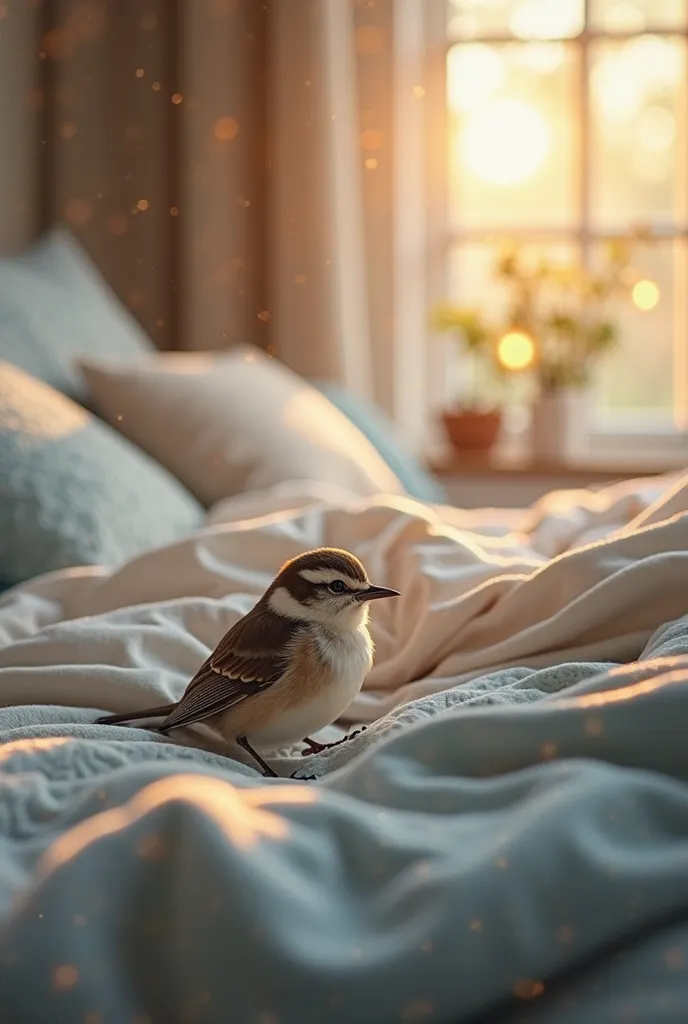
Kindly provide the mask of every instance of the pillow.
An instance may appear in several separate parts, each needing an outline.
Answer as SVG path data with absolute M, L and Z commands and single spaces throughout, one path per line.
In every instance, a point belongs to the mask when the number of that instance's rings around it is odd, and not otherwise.
M 368 439 L 400 481 L 407 493 L 420 500 L 430 503 L 445 503 L 447 499 L 446 493 L 440 484 L 405 447 L 397 434 L 394 423 L 381 408 L 356 396 L 334 383 L 322 381 L 313 383 Z
M 74 238 L 65 229 L 57 228 L 49 232 L 36 244 L 18 255 L 0 260 L 0 359 L 12 363 L 77 400 L 83 399 L 86 390 L 73 361 L 78 355 L 103 356 L 115 360 L 128 360 L 156 350 L 144 331 L 114 295 Z
M 99 413 L 178 477 L 206 506 L 227 497 L 253 489 L 261 489 L 289 480 L 306 479 L 336 484 L 363 497 L 385 492 L 404 493 L 401 484 L 364 435 L 317 390 L 278 361 L 249 346 L 239 346 L 222 353 L 166 352 L 127 367 L 105 365 L 91 361 L 79 361 L 93 402 Z
M 199 504 L 169 473 L 71 400 L 12 365 L 0 362 L 0 578 L 6 587 L 48 571 L 84 564 L 117 565 L 147 550 L 171 542 L 201 525 L 205 514 Z

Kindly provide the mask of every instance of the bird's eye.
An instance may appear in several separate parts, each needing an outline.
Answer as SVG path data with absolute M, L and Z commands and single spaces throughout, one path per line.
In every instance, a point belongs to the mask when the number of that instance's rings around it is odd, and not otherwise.
M 331 592 L 336 594 L 340 594 L 345 592 L 347 588 L 343 581 L 339 580 L 335 580 L 329 583 L 328 587 Z

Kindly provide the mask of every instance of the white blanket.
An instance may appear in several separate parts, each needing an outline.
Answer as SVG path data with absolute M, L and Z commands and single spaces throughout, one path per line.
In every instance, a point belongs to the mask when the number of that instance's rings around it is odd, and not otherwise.
M 684 1024 L 688 992 L 688 759 L 688 478 L 638 481 L 601 491 L 553 495 L 528 512 L 468 513 L 395 499 L 363 502 L 312 487 L 286 488 L 229 502 L 213 510 L 206 528 L 183 543 L 144 556 L 114 572 L 103 568 L 57 573 L 6 593 L 0 603 L 0 1018 L 9 1022 L 94 1020 L 278 1024 L 422 1021 L 451 1024 L 485 1018 L 511 1024 L 607 1024 L 631 1010 L 636 1024 Z M 353 740 L 305 761 L 292 753 L 273 762 L 283 776 L 297 768 L 322 780 L 309 786 L 268 779 L 211 748 L 201 731 L 164 739 L 144 729 L 96 727 L 96 714 L 173 700 L 225 630 L 252 605 L 284 559 L 320 543 L 348 547 L 362 557 L 375 581 L 398 588 L 402 598 L 372 607 L 377 663 L 348 719 L 375 723 Z
M 7 705 L 62 705 L 89 710 L 83 721 L 99 712 L 133 710 L 178 699 L 194 672 L 227 629 L 252 606 L 285 560 L 308 548 L 326 544 L 348 548 L 362 558 L 374 582 L 401 590 L 401 599 L 372 605 L 372 631 L 376 648 L 375 664 L 362 694 L 348 711 L 349 722 L 371 722 L 410 700 L 440 693 L 497 670 L 535 669 L 572 662 L 627 662 L 637 657 L 655 628 L 687 612 L 688 544 L 688 477 L 673 476 L 618 484 L 598 492 L 554 492 L 527 512 L 467 512 L 445 506 L 432 508 L 408 499 L 384 498 L 363 501 L 313 485 L 287 486 L 221 503 L 210 514 L 207 526 L 189 539 L 142 556 L 113 572 L 105 568 L 85 568 L 52 574 L 8 592 L 0 602 L 0 703 Z M 184 743 L 207 743 L 198 730 L 183 735 Z

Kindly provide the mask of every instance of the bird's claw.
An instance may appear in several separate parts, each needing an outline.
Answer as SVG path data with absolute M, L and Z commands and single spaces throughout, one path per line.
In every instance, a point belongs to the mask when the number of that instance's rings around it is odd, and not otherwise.
M 345 742 L 354 738 L 367 729 L 365 724 L 358 729 L 351 733 L 344 736 L 340 739 L 331 743 L 326 743 L 322 744 L 310 739 L 306 739 L 307 744 L 306 748 L 300 752 L 302 757 L 309 756 L 312 754 L 318 754 L 322 752 L 333 748 Z
M 305 776 L 297 776 L 296 771 L 297 773 L 298 769 L 289 777 L 296 781 L 304 782 L 311 781 L 315 781 L 318 777 L 313 775 Z

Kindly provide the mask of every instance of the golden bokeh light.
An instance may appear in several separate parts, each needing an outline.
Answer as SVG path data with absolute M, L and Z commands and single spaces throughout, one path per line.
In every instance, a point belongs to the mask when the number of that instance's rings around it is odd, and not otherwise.
M 231 141 L 236 138 L 239 132 L 239 126 L 237 121 L 231 116 L 226 116 L 217 120 L 214 127 L 214 132 L 215 138 L 221 141 Z
M 500 363 L 505 369 L 516 372 L 524 370 L 531 366 L 535 357 L 535 346 L 531 337 L 523 331 L 513 330 L 506 333 L 500 340 L 497 347 L 497 356 Z
M 656 283 L 648 279 L 641 279 L 634 284 L 632 291 L 632 299 L 635 306 L 642 311 L 650 311 L 658 305 L 660 297 L 659 289 Z
M 513 99 L 495 101 L 484 106 L 469 118 L 461 142 L 466 166 L 477 177 L 489 183 L 503 186 L 521 182 L 533 175 L 541 166 L 550 151 L 551 140 L 549 127 L 541 113 L 532 105 L 522 100 Z
M 69 199 L 65 206 L 64 214 L 67 221 L 75 226 L 82 226 L 88 223 L 93 217 L 93 204 L 88 200 L 80 198 Z
M 136 208 L 140 211 L 145 212 L 149 207 L 149 202 L 145 199 L 139 199 L 136 204 Z
M 383 143 L 383 138 L 381 132 L 376 129 L 369 128 L 361 132 L 360 137 L 360 144 L 363 149 L 368 151 L 372 151 L 380 149 Z
M 378 164 L 377 158 L 372 157 L 368 157 L 364 163 L 367 170 L 373 170 L 377 168 Z

